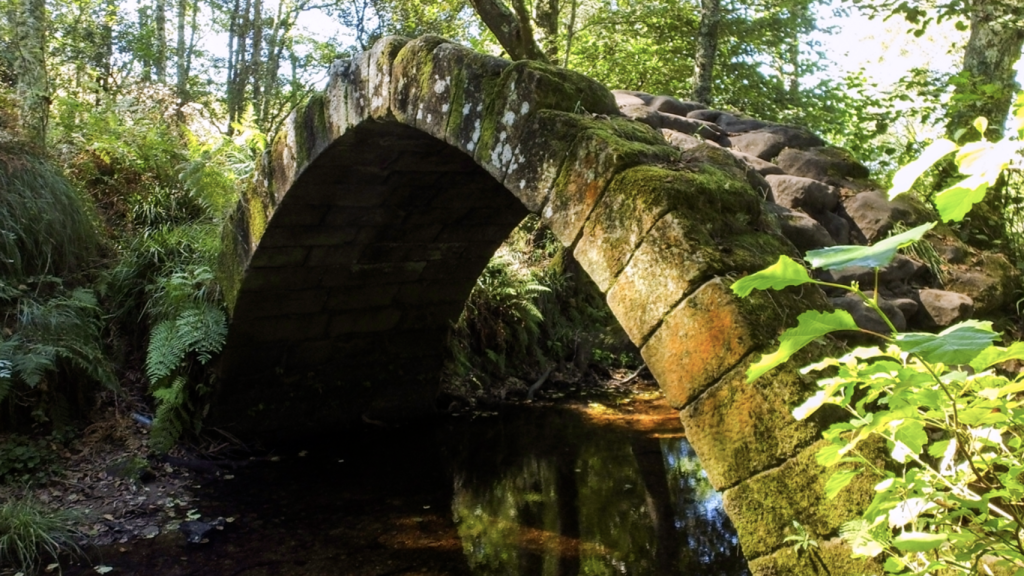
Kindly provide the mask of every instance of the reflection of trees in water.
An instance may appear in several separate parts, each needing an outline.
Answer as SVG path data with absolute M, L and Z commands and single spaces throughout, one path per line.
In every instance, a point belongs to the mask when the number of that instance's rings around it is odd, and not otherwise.
M 457 472 L 453 510 L 469 565 L 480 575 L 603 576 L 683 574 L 736 575 L 747 574 L 745 561 L 739 555 L 734 532 L 721 507 L 721 501 L 708 482 L 685 440 L 661 441 L 602 430 L 573 430 L 568 439 L 556 426 L 547 428 L 545 447 L 529 455 L 521 453 L 509 457 L 500 473 L 478 474 L 470 469 Z M 472 467 L 472 460 L 463 460 L 461 466 Z M 537 439 L 535 428 L 529 435 Z
M 668 483 L 674 498 L 675 522 L 683 536 L 687 552 L 696 556 L 694 564 L 709 568 L 704 574 L 747 574 L 746 561 L 741 557 L 735 530 L 724 511 L 721 497 L 711 485 L 696 455 L 686 440 L 682 438 L 673 438 L 660 441 L 668 473 Z

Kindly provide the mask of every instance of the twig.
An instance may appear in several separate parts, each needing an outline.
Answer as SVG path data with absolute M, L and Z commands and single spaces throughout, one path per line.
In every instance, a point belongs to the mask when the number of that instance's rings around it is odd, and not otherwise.
M 534 395 L 540 388 L 545 382 L 548 378 L 554 367 L 549 367 L 534 384 L 529 387 L 527 395 L 527 400 L 533 400 Z
M 635 371 L 629 376 L 626 379 L 616 382 L 620 385 L 624 385 L 628 383 L 637 378 L 642 371 L 647 368 L 646 364 L 644 363 Z

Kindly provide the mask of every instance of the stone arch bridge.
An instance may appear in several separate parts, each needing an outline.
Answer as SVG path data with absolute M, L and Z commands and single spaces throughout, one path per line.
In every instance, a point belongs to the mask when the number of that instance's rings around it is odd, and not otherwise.
M 866 485 L 846 490 L 848 500 L 824 502 L 824 477 L 812 458 L 823 422 L 795 422 L 789 413 L 814 387 L 787 368 L 747 385 L 744 370 L 809 303 L 789 291 L 738 301 L 727 288 L 734 277 L 763 268 L 794 248 L 767 223 L 760 194 L 747 183 L 744 169 L 727 151 L 707 145 L 680 153 L 652 128 L 619 115 L 614 96 L 597 82 L 563 69 L 484 56 L 433 36 L 410 41 L 391 36 L 356 58 L 333 65 L 327 90 L 294 115 L 274 141 L 265 189 L 246 197 L 226 230 L 222 277 L 233 314 L 227 344 L 220 362 L 221 381 L 208 421 L 250 434 L 319 430 L 364 416 L 385 420 L 430 412 L 438 386 L 445 334 L 493 252 L 528 213 L 538 213 L 596 283 L 680 416 L 714 486 L 723 493 L 754 573 L 809 573 L 808 560 L 782 545 L 786 529 L 795 518 L 824 541 L 819 556 L 838 567 L 847 552 L 824 542 L 872 489 Z

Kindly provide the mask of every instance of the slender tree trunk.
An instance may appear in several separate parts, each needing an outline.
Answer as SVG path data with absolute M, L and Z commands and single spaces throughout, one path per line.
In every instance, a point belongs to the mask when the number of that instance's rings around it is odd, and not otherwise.
M 253 37 L 251 55 L 248 68 L 248 75 L 251 79 L 252 85 L 252 103 L 255 110 L 259 110 L 260 106 L 262 87 L 261 81 L 262 77 L 261 71 L 263 64 L 262 58 L 263 42 L 262 0 L 254 0 L 253 11 Z
M 807 6 L 802 4 L 797 4 L 791 9 L 790 17 L 793 21 L 793 36 L 789 41 L 786 52 L 787 54 L 789 73 L 787 80 L 788 86 L 788 95 L 793 106 L 797 105 L 800 97 L 800 80 L 801 74 L 800 61 L 801 49 L 800 28 L 801 22 L 805 17 Z
M 176 46 L 175 51 L 176 73 L 176 81 L 175 90 L 178 100 L 179 111 L 188 101 L 188 67 L 186 51 L 186 22 L 187 4 L 188 0 L 177 0 L 176 13 Z
M 156 72 L 157 81 L 161 83 L 166 83 L 167 79 L 167 41 L 166 28 L 167 24 L 166 13 L 167 11 L 166 0 L 155 0 L 155 7 L 154 23 L 155 27 L 155 53 L 154 64 Z
M 970 17 L 970 36 L 965 50 L 962 71 L 968 77 L 954 90 L 949 121 L 946 127 L 947 136 L 961 143 L 979 139 L 980 135 L 971 126 L 975 118 L 982 116 L 989 120 L 986 137 L 993 140 L 1001 139 L 1004 129 L 1004 122 L 1009 112 L 1013 97 L 1019 88 L 1015 80 L 1014 66 L 1020 58 L 1024 41 L 1024 6 L 1011 0 L 972 0 Z M 984 92 L 977 89 L 985 86 Z
M 563 67 L 568 68 L 575 31 L 578 4 L 578 0 L 572 0 L 571 6 L 570 17 L 567 30 L 566 46 L 564 58 Z
M 19 98 L 21 121 L 26 138 L 30 141 L 41 146 L 45 145 L 50 100 L 49 83 L 46 65 L 46 0 L 22 0 L 14 7 L 15 21 L 14 31 L 17 50 L 15 62 L 16 91 Z
M 697 53 L 695 57 L 695 66 L 692 99 L 706 105 L 710 105 L 712 97 L 713 77 L 713 71 L 718 49 L 718 33 L 721 16 L 721 0 L 701 0 L 701 17 L 698 31 L 697 48 Z
M 106 0 L 101 28 L 100 60 L 99 65 L 101 76 L 99 84 L 103 92 L 109 92 L 112 86 L 113 76 L 113 56 L 114 52 L 113 41 L 113 32 L 116 22 L 118 9 L 117 0 Z
M 140 51 L 139 58 L 140 64 L 142 71 L 142 79 L 146 84 L 152 80 L 152 74 L 153 62 L 151 58 L 153 50 L 146 50 Z M 151 15 L 149 6 L 143 6 L 138 9 L 138 27 L 140 31 L 147 30 L 150 26 Z

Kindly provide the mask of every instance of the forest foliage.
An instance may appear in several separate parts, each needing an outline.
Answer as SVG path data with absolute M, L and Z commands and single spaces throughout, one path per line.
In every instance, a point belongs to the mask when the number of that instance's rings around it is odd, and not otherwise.
M 959 119 L 984 108 L 992 119 L 983 132 L 990 138 L 999 137 L 1014 82 L 1005 75 L 1020 58 L 1022 37 L 1013 5 L 996 0 L 954 4 L 862 2 L 880 15 L 905 17 L 919 29 L 934 20 L 953 19 L 972 35 L 963 48 L 964 69 L 953 78 L 922 72 L 904 80 L 896 93 L 882 94 L 864 74 L 835 75 L 821 48 L 817 15 L 828 7 L 814 0 L 510 0 L 139 0 L 0 0 L 0 124 L 5 132 L 0 151 L 0 305 L 4 314 L 0 350 L 0 426 L 60 427 L 88 409 L 92 392 L 128 394 L 155 414 L 154 445 L 167 450 L 182 431 L 198 431 L 211 376 L 206 368 L 224 343 L 227 317 L 214 271 L 223 218 L 254 180 L 268 140 L 292 110 L 320 88 L 330 62 L 365 49 L 385 34 L 438 34 L 496 55 L 542 60 L 590 75 L 610 87 L 700 98 L 715 106 L 764 119 L 803 124 L 879 168 L 882 179 L 924 148 L 919 139 L 890 131 L 906 100 L 925 103 L 918 112 L 900 112 L 904 121 L 942 130 L 959 146 L 972 134 Z M 529 223 L 509 240 L 520 247 L 503 251 L 486 269 L 451 337 L 450 377 L 478 386 L 594 355 L 622 363 L 629 352 L 606 327 L 615 325 L 603 303 L 559 244 Z M 309 26 L 316 19 L 337 23 L 332 37 Z M 587 325 L 602 328 L 583 338 Z M 840 15 L 854 5 L 837 4 Z

